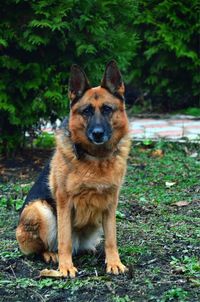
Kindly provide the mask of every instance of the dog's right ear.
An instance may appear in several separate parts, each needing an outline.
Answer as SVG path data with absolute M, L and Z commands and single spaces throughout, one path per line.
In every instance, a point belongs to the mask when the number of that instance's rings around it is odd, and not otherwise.
M 91 87 L 87 78 L 84 71 L 77 65 L 72 65 L 70 75 L 68 87 L 68 95 L 71 102 L 75 101 L 82 97 L 82 96 L 85 92 L 87 90 Z

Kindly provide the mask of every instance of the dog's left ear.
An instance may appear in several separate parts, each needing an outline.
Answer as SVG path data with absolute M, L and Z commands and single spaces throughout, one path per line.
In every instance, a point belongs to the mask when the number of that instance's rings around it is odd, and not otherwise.
M 105 70 L 103 78 L 100 86 L 110 91 L 112 94 L 120 96 L 120 98 L 123 98 L 125 90 L 125 87 L 122 78 L 121 74 L 115 61 L 113 60 L 111 60 L 107 65 Z
M 82 97 L 82 96 L 85 92 L 87 90 L 91 87 L 84 71 L 77 65 L 72 65 L 71 70 L 68 87 L 68 95 L 70 100 L 73 101 L 76 99 L 77 100 Z

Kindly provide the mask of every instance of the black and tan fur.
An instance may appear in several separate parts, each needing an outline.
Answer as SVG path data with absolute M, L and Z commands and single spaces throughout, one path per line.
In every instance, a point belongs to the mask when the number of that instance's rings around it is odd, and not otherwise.
M 74 277 L 77 271 L 73 264 L 72 253 L 81 250 L 95 250 L 96 245 L 100 242 L 102 229 L 105 237 L 106 272 L 116 274 L 125 272 L 127 268 L 121 263 L 118 252 L 116 238 L 116 218 L 115 218 L 119 192 L 126 169 L 126 163 L 129 151 L 130 142 L 128 136 L 128 122 L 125 110 L 124 95 L 124 86 L 121 75 L 115 62 L 111 61 L 107 66 L 100 86 L 91 88 L 84 72 L 76 65 L 72 66 L 69 84 L 69 96 L 71 103 L 69 122 L 64 124 L 56 136 L 56 148 L 55 153 L 29 194 L 22 211 L 16 233 L 17 239 L 21 250 L 24 254 L 41 253 L 46 262 L 58 260 L 60 275 Z

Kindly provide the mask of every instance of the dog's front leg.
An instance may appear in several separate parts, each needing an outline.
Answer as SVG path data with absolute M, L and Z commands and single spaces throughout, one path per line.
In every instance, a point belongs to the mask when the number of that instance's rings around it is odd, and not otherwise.
M 105 246 L 106 264 L 107 268 L 106 269 L 107 273 L 113 273 L 117 275 L 120 273 L 123 273 L 129 270 L 122 263 L 120 259 L 117 246 L 116 233 L 116 216 L 117 198 L 114 203 L 104 212 L 103 217 L 103 226 L 105 238 Z
M 74 266 L 72 260 L 72 236 L 71 213 L 72 209 L 71 202 L 70 198 L 64 194 L 58 191 L 56 195 L 57 201 L 57 214 L 58 236 L 58 244 L 59 266 L 59 270 L 64 277 L 71 276 L 69 277 L 74 278 L 76 274 L 77 270 Z

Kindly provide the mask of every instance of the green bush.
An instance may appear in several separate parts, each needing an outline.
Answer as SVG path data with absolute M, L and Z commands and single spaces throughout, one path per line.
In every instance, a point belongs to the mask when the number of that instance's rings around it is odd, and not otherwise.
M 142 90 L 146 94 L 144 103 L 146 108 L 172 110 L 182 108 L 200 106 L 200 59 L 198 55 L 199 42 L 198 35 L 200 28 L 199 13 L 199 0 L 184 1 L 154 0 L 150 1 L 140 0 L 126 0 L 122 2 L 118 0 L 96 1 L 84 0 L 48 0 L 5 0 L 0 2 L 1 16 L 0 25 L 0 151 L 9 151 L 24 145 L 25 132 L 31 132 L 38 128 L 41 119 L 54 121 L 58 116 L 63 117 L 68 111 L 67 87 L 70 65 L 75 62 L 83 67 L 94 85 L 98 84 L 106 62 L 113 58 L 117 61 L 127 82 Z M 151 107 L 146 103 L 151 100 Z
M 0 89 L 0 114 L 1 148 L 8 151 L 23 145 L 24 134 L 36 128 L 41 118 L 54 121 L 58 116 L 63 117 L 67 112 L 67 84 L 70 66 L 73 63 L 80 64 L 90 76 L 91 82 L 95 84 L 99 83 L 105 64 L 109 60 L 113 58 L 117 60 L 122 70 L 126 70 L 136 52 L 138 42 L 136 34 L 128 30 L 135 17 L 136 6 L 134 1 L 126 1 L 122 4 L 120 0 L 111 0 L 105 1 L 97 0 L 93 1 L 87 0 L 83 1 L 79 0 L 42 0 L 38 1 L 32 0 L 28 1 L 22 0 L 5 0 L 0 3 L 1 18 L 0 25 L 0 66 L 1 70 Z
M 42 132 L 40 135 L 39 134 L 35 140 L 33 140 L 33 147 L 45 149 L 46 148 L 48 149 L 53 147 L 55 146 L 55 142 L 54 135 L 46 132 Z
M 165 0 L 158 1 L 154 0 L 149 1 L 139 0 L 139 12 L 137 17 L 134 21 L 134 30 L 136 31 L 141 42 L 138 48 L 137 53 L 129 73 L 132 77 L 131 81 L 141 87 L 142 91 L 148 93 L 147 98 L 151 98 L 154 110 L 161 108 L 167 110 L 171 110 L 188 107 L 196 107 L 200 106 L 200 74 L 199 37 L 200 23 L 199 12 L 200 6 L 198 0 L 193 0 L 189 1 L 185 0 L 181 1 L 177 0 L 173 1 Z

